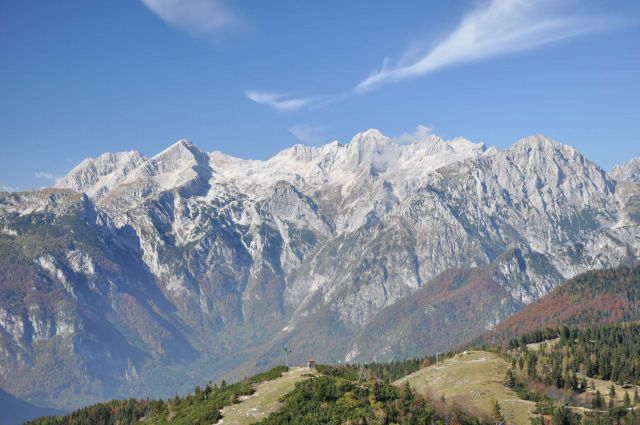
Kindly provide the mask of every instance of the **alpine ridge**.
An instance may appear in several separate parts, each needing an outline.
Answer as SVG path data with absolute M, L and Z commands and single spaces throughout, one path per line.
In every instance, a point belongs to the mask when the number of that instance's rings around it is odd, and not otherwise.
M 295 363 L 312 356 L 329 361 L 369 361 L 428 354 L 476 337 L 556 287 L 561 282 L 587 270 L 633 264 L 640 254 L 640 187 L 627 171 L 606 172 L 572 148 L 536 134 L 501 150 L 460 138 L 446 140 L 431 134 L 411 144 L 401 144 L 373 129 L 358 134 L 347 144 L 334 142 L 318 147 L 296 145 L 264 161 L 239 159 L 220 152 L 205 153 L 184 139 L 151 158 L 137 152 L 107 153 L 80 163 L 53 188 L 31 193 L 0 193 L 0 365 L 0 388 L 38 404 L 69 408 L 115 396 L 138 395 L 167 396 L 201 381 L 201 377 L 237 377 L 277 361 L 282 343 L 289 343 Z M 403 322 L 399 332 L 390 329 L 393 316 Z M 462 335 L 460 323 L 472 323 Z

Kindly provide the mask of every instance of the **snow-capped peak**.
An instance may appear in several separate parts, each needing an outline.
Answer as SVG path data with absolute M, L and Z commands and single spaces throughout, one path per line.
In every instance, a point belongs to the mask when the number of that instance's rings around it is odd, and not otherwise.
M 636 157 L 624 163 L 620 164 L 616 166 L 610 171 L 609 175 L 615 180 L 620 181 L 624 181 L 635 182 L 640 183 L 640 157 Z
M 138 182 L 150 183 L 161 191 L 177 188 L 189 184 L 195 180 L 208 181 L 212 174 L 209 162 L 209 155 L 199 150 L 196 145 L 189 141 L 182 139 L 140 165 L 137 169 L 128 176 L 124 183 L 130 184 Z
M 349 144 L 363 144 L 383 142 L 388 142 L 389 138 L 382 133 L 382 132 L 374 128 L 372 128 L 365 131 L 359 133 L 354 136 L 351 140 Z
M 384 178 L 392 180 L 399 173 L 415 180 L 445 165 L 481 155 L 485 150 L 484 144 L 458 138 L 448 141 L 430 134 L 414 143 L 406 144 L 397 143 L 376 129 L 369 129 L 354 136 L 347 145 L 334 141 L 318 148 L 299 144 L 282 151 L 268 160 L 247 160 L 233 157 L 220 152 L 204 153 L 188 140 L 180 140 L 151 158 L 146 158 L 138 152 L 130 152 L 102 155 L 98 158 L 85 160 L 62 179 L 58 186 L 84 192 L 98 201 L 119 185 L 141 193 L 150 194 L 183 186 L 193 181 L 208 182 L 215 174 L 215 182 L 222 184 L 226 182 L 246 189 L 270 186 L 281 180 L 303 184 L 345 184 L 351 181 L 360 173 L 382 173 Z M 156 189 L 141 189 L 141 187 L 152 187 Z
M 349 143 L 343 145 L 337 141 L 318 147 L 297 144 L 280 152 L 269 160 L 247 160 L 233 157 L 220 152 L 205 153 L 189 140 L 180 140 L 151 158 L 145 158 L 138 151 L 102 155 L 98 158 L 85 160 L 60 182 L 58 187 L 82 191 L 98 201 L 121 185 L 124 191 L 133 191 L 138 195 L 148 196 L 162 191 L 196 185 L 199 193 L 210 188 L 234 186 L 242 192 L 262 196 L 264 189 L 284 180 L 301 188 L 325 185 L 351 186 L 358 176 L 374 175 L 402 188 L 404 196 L 422 185 L 427 175 L 445 166 L 462 161 L 490 155 L 503 155 L 529 169 L 546 169 L 546 173 L 555 175 L 559 162 L 571 159 L 583 163 L 579 154 L 574 149 L 539 134 L 523 138 L 505 150 L 487 149 L 484 143 L 475 143 L 462 137 L 446 140 L 430 133 L 405 143 L 399 142 L 376 129 L 369 129 L 354 136 Z M 593 168 L 592 173 L 599 173 L 599 169 Z
M 569 148 L 572 150 L 574 149 L 570 146 L 564 145 L 542 134 L 536 134 L 519 139 L 514 145 L 513 143 L 512 148 L 527 148 L 540 150 L 549 149 L 555 149 L 565 147 Z
M 182 155 L 187 155 L 194 152 L 200 152 L 196 145 L 190 141 L 186 139 L 181 139 L 176 142 L 170 146 L 154 156 L 152 159 L 157 159 L 169 156 Z
M 134 170 L 147 160 L 139 151 L 127 151 L 129 152 L 109 153 L 105 153 L 95 158 L 88 158 L 84 160 L 70 171 L 67 175 L 56 184 L 56 188 L 68 188 L 76 191 L 83 192 L 92 197 L 98 199 L 102 197 L 119 184 Z

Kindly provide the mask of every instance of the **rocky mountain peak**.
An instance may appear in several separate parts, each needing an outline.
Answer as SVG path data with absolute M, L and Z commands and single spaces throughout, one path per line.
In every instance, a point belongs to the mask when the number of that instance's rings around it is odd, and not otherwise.
M 184 156 L 193 155 L 197 154 L 201 152 L 197 146 L 192 142 L 186 139 L 181 139 L 176 142 L 153 157 L 153 159 L 158 159 L 169 156 L 173 155 Z
M 95 158 L 87 158 L 74 168 L 63 178 L 55 186 L 59 188 L 67 188 L 86 193 L 93 198 L 100 199 L 118 184 L 122 182 L 130 173 L 147 160 L 139 151 L 133 151 L 114 153 L 105 153 Z
M 519 140 L 504 151 L 504 154 L 512 160 L 517 162 L 523 165 L 527 164 L 527 169 L 542 167 L 548 171 L 553 167 L 558 168 L 575 167 L 588 169 L 592 172 L 601 175 L 605 174 L 599 166 L 586 158 L 571 146 L 562 144 L 552 139 L 540 134 L 536 134 Z
M 608 174 L 615 180 L 620 181 L 626 181 L 631 182 L 640 183 L 640 157 L 636 157 L 624 163 L 618 165 L 613 168 Z
M 468 313 L 475 330 L 484 329 L 549 291 L 564 279 L 582 271 L 632 262 L 640 258 L 640 219 L 632 197 L 624 195 L 602 169 L 571 148 L 539 135 L 528 137 L 501 151 L 461 138 L 446 140 L 425 132 L 397 140 L 371 129 L 355 136 L 349 144 L 332 143 L 319 147 L 296 145 L 265 161 L 240 159 L 218 152 L 206 154 L 184 139 L 148 159 L 137 153 L 106 154 L 78 165 L 61 183 L 71 189 L 0 195 L 0 234 L 8 252 L 24 255 L 20 263 L 11 263 L 0 276 L 0 308 L 12 313 L 2 324 L 12 337 L 0 340 L 0 352 L 9 352 L 15 373 L 0 376 L 0 386 L 11 386 L 30 398 L 38 389 L 25 359 L 35 359 L 36 365 L 71 364 L 64 377 L 53 383 L 48 397 L 54 397 L 75 375 L 75 363 L 29 348 L 14 322 L 59 346 L 78 342 L 77 356 L 98 369 L 81 368 L 80 377 L 98 389 L 105 382 L 115 382 L 100 398 L 126 394 L 131 376 L 140 376 L 136 389 L 159 370 L 177 371 L 162 391 L 176 391 L 173 382 L 184 382 L 185 374 L 194 377 L 238 370 L 242 363 L 271 362 L 282 343 L 290 342 L 314 355 L 370 360 L 371 354 L 392 353 L 384 311 L 408 300 L 416 303 L 410 326 L 423 330 L 440 327 L 443 335 L 451 332 L 459 317 Z M 23 285 L 33 294 L 16 304 L 1 283 L 14 284 L 15 267 L 22 267 Z M 373 342 L 369 348 L 352 349 L 354 335 L 361 333 Z M 413 333 L 396 333 L 397 347 L 409 347 Z M 438 275 L 449 275 L 452 280 L 432 293 Z M 122 353 L 120 340 L 130 344 L 129 354 L 111 358 L 102 354 Z M 42 287 L 57 288 L 65 303 L 51 297 Z M 43 300 L 38 314 L 32 312 L 31 299 Z M 76 318 L 58 317 L 75 305 Z M 380 323 L 382 332 L 367 332 L 370 323 Z M 88 385 L 75 387 L 73 395 L 88 393 Z M 424 347 L 433 349 L 433 337 L 425 334 Z M 476 278 L 464 278 L 470 268 L 477 268 Z M 12 262 L 10 255 L 0 255 L 0 261 Z M 115 338 L 103 342 L 105 331 Z M 95 316 L 96 304 L 105 316 Z M 234 341 L 232 348 L 221 340 Z
M 362 145 L 371 144 L 375 144 L 381 142 L 385 142 L 389 140 L 389 138 L 383 134 L 380 130 L 373 128 L 364 131 L 359 133 L 354 136 L 351 140 L 349 144 L 358 144 Z
M 542 134 L 536 134 L 519 139 L 513 146 L 515 148 L 517 147 L 535 149 L 540 150 L 544 150 L 558 148 L 564 145 Z
M 183 170 L 204 162 L 208 162 L 208 155 L 200 150 L 195 144 L 185 139 L 180 140 L 150 159 L 149 166 L 146 170 L 155 175 L 165 173 L 170 173 Z

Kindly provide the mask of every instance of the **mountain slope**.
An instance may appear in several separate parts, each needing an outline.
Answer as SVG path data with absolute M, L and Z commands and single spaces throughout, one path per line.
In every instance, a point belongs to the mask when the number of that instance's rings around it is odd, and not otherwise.
M 120 386 L 137 385 L 140 365 L 157 360 L 179 362 L 194 359 L 195 350 L 186 340 L 181 320 L 174 315 L 174 310 L 157 288 L 150 285 L 151 279 L 133 239 L 129 237 L 125 229 L 117 229 L 106 215 L 97 210 L 86 196 L 66 190 L 47 190 L 28 194 L 11 194 L 4 197 L 0 208 L 11 208 L 11 212 L 2 216 L 1 225 L 12 230 L 0 234 L 0 335 L 3 387 L 12 393 L 28 396 L 29 400 L 44 404 L 50 402 L 50 393 L 57 393 L 60 407 L 100 400 L 106 394 L 116 394 Z M 23 210 L 15 212 L 12 203 L 17 203 Z
M 0 425 L 20 425 L 29 420 L 42 416 L 62 415 L 65 412 L 54 409 L 39 407 L 19 399 L 1 390 L 0 391 L 0 406 L 2 406 L 2 414 L 0 418 Z
M 294 146 L 265 161 L 243 160 L 219 152 L 205 153 L 184 139 L 151 158 L 131 151 L 83 161 L 53 189 L 21 194 L 0 194 L 0 239 L 8 256 L 2 258 L 4 278 L 0 287 L 0 343 L 7 371 L 0 374 L 0 386 L 23 398 L 68 407 L 117 395 L 167 396 L 191 386 L 203 376 L 234 378 L 278 361 L 282 343 L 290 344 L 295 363 L 310 357 L 356 360 L 397 357 L 437 349 L 472 338 L 548 292 L 564 280 L 587 270 L 635 263 L 640 252 L 640 216 L 634 208 L 633 183 L 619 183 L 572 148 L 539 135 L 525 138 L 502 151 L 459 138 L 447 141 L 433 135 L 411 145 L 398 145 L 375 129 L 357 135 L 346 145 L 335 142 L 319 147 Z M 67 365 L 43 387 L 25 370 L 49 370 L 53 361 Z M 404 332 L 393 333 L 388 323 L 396 323 Z M 467 334 L 456 331 L 461 324 L 468 327 Z
M 622 164 L 615 166 L 610 172 L 611 177 L 619 181 L 626 181 L 631 182 L 640 183 L 640 157 L 634 158 Z
M 484 340 L 491 342 L 506 343 L 511 339 L 523 334 L 547 327 L 568 326 L 584 326 L 607 323 L 615 323 L 640 319 L 640 265 L 587 272 L 569 280 L 538 301 L 527 306 L 521 311 L 500 323 L 495 329 L 485 336 Z

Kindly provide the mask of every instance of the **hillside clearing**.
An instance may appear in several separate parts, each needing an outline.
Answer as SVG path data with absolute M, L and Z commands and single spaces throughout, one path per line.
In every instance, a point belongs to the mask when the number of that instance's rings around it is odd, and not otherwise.
M 223 418 L 216 424 L 223 425 L 247 425 L 260 421 L 279 408 L 281 397 L 292 391 L 296 383 L 307 379 L 314 371 L 308 368 L 291 368 L 278 379 L 262 382 L 256 385 L 254 394 L 241 398 L 241 402 L 226 407 L 222 409 Z
M 444 396 L 448 402 L 458 401 L 460 405 L 473 407 L 487 416 L 492 414 L 494 399 L 499 402 L 507 423 L 517 425 L 529 425 L 531 413 L 535 407 L 535 403 L 519 399 L 515 392 L 504 385 L 505 372 L 509 368 L 509 364 L 501 357 L 493 353 L 482 351 L 468 351 L 434 365 L 422 369 L 397 381 L 395 385 L 402 385 L 406 380 L 418 394 L 431 396 L 437 398 Z
M 622 385 L 611 380 L 604 380 L 588 376 L 583 373 L 575 373 L 578 379 L 584 378 L 588 381 L 588 386 L 585 392 L 575 395 L 576 399 L 581 403 L 589 405 L 594 397 L 597 389 L 606 404 L 608 404 L 610 399 L 609 392 L 612 385 L 615 387 L 616 392 L 615 401 L 619 403 L 623 402 L 625 393 L 628 393 L 632 398 L 634 394 L 635 386 L 631 385 L 626 388 Z M 555 339 L 547 340 L 536 343 L 527 344 L 527 349 L 535 351 L 544 355 L 548 355 L 549 349 L 555 346 L 560 341 L 560 337 Z M 589 408 L 573 407 L 574 410 L 582 412 L 591 411 Z M 542 369 L 538 367 L 539 373 Z
M 527 344 L 527 349 L 535 351 L 540 351 L 541 345 L 544 349 L 544 347 L 551 347 L 558 343 L 559 339 L 560 338 L 555 338 L 553 339 L 547 340 L 535 343 L 533 343 Z

